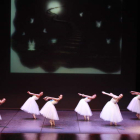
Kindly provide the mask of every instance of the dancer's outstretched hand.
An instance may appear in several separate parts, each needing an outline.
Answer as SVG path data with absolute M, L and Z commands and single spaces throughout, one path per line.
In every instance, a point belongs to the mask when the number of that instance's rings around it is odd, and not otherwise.
M 83 94 L 79 93 L 77 93 L 81 96 Z
M 105 94 L 107 92 L 102 91 L 102 94 Z

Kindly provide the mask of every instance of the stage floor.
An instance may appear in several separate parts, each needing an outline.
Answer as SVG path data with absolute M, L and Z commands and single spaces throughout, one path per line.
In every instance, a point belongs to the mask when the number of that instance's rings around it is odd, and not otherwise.
M 81 140 L 85 139 L 88 140 L 93 139 L 110 140 L 110 138 L 114 140 L 126 139 L 129 140 L 129 139 L 140 140 L 140 120 L 136 119 L 135 113 L 133 113 L 129 111 L 122 111 L 122 115 L 124 120 L 122 122 L 118 123 L 118 126 L 110 126 L 108 121 L 104 121 L 99 117 L 100 115 L 100 111 L 93 111 L 93 115 L 94 116 L 90 117 L 90 121 L 84 121 L 84 118 L 73 111 L 58 111 L 58 113 L 60 120 L 56 122 L 56 126 L 50 126 L 49 120 L 40 115 L 39 116 L 38 115 L 36 120 L 33 119 L 31 114 L 29 114 L 20 110 L 0 110 L 0 115 L 1 113 L 2 120 L 0 120 L 0 124 L 1 140 L 8 140 L 7 138 L 9 137 L 20 140 L 32 140 L 30 139 L 37 140 L 48 140 L 49 138 L 52 140 L 64 139 L 68 136 L 71 140 Z

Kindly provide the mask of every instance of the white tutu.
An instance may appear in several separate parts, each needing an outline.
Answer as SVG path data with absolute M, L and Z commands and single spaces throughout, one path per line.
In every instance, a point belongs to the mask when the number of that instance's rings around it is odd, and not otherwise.
M 81 99 L 75 109 L 75 113 L 76 112 L 81 115 L 86 116 L 92 116 L 92 113 L 90 108 L 87 102 L 91 101 L 90 100 L 86 98 L 85 99 Z
M 39 99 L 35 96 L 31 96 L 33 97 L 28 98 L 26 102 L 25 102 L 21 108 L 21 110 L 25 111 L 25 112 L 37 115 L 40 115 L 39 108 L 35 100 Z
M 52 101 L 48 101 L 42 108 L 40 111 L 41 114 L 45 117 L 49 119 L 55 120 L 59 120 L 59 118 L 55 107 Z
M 0 116 L 0 120 L 2 120 L 1 114 Z
M 139 98 L 140 96 L 137 96 L 133 98 L 129 104 L 127 108 L 129 110 L 133 112 L 135 112 L 139 114 L 140 114 L 140 99 Z
M 111 100 L 106 103 L 102 110 L 100 114 L 100 118 L 101 118 L 106 121 L 114 122 L 118 123 L 116 122 L 121 122 L 123 119 L 119 108 L 118 104 L 113 102 L 113 97 Z

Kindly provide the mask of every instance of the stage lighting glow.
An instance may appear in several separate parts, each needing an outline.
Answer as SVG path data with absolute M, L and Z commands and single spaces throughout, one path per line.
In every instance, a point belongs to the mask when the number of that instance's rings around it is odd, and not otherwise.
M 51 11 L 52 13 L 57 14 L 61 13 L 61 11 L 62 11 L 60 2 L 54 1 L 50 1 L 52 2 L 49 2 L 47 6 L 47 10 L 52 9 L 52 10 Z M 55 8 L 53 9 L 51 8 Z

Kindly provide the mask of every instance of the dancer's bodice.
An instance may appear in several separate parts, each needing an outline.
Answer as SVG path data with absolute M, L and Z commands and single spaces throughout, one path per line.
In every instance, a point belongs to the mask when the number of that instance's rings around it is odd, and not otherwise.
M 52 104 L 57 104 L 59 102 L 55 100 L 50 100 Z
M 140 95 L 139 95 L 137 97 L 140 101 Z
M 34 99 L 34 100 L 38 100 L 39 98 L 35 96 L 30 97 Z
M 118 103 L 118 100 L 114 98 L 113 97 L 110 101 L 114 103 L 114 104 Z
M 83 99 L 87 102 L 90 102 L 91 100 L 92 99 L 88 99 L 87 97 Z

